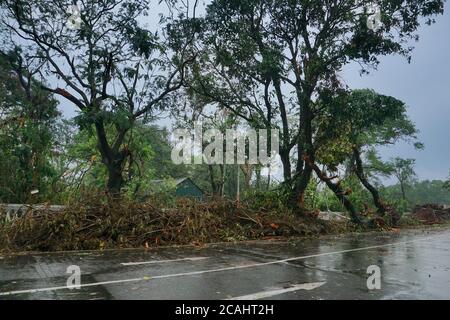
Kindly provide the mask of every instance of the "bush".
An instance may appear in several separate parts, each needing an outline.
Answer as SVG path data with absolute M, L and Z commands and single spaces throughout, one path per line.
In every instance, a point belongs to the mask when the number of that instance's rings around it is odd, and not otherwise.
M 279 210 L 286 213 L 291 213 L 291 212 L 288 206 L 289 196 L 281 187 L 280 189 L 269 191 L 248 191 L 244 194 L 242 198 L 242 202 L 250 209 L 256 211 L 261 211 L 263 212 Z

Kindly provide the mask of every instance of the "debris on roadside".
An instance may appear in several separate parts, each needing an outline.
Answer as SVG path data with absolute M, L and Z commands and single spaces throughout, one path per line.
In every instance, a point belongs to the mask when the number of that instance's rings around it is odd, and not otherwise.
M 287 210 L 283 211 L 279 208 L 268 208 L 259 210 L 243 205 L 237 206 L 234 201 L 220 200 L 201 202 L 184 199 L 179 199 L 173 208 L 159 208 L 154 202 L 138 203 L 124 200 L 118 201 L 106 201 L 94 198 L 84 200 L 67 206 L 58 211 L 53 211 L 45 207 L 34 209 L 30 208 L 22 215 L 7 223 L 0 223 L 0 251 L 45 251 L 78 250 L 141 247 L 147 248 L 161 245 L 200 244 L 211 242 L 251 240 L 274 236 L 311 236 L 335 232 L 335 230 L 345 229 L 345 226 L 338 226 L 334 223 L 306 217 L 301 217 Z
M 446 222 L 450 220 L 450 208 L 446 206 L 442 205 L 432 204 L 426 204 L 424 205 L 416 206 L 413 211 L 412 216 L 421 222 L 425 224 L 437 224 Z

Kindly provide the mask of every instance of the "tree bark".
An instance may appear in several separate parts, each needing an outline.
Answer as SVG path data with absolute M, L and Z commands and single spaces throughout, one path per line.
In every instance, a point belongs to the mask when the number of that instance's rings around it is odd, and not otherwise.
M 218 165 L 220 170 L 219 175 L 220 173 L 220 178 L 216 180 L 216 173 L 215 175 L 214 165 L 208 165 L 208 167 L 210 182 L 213 196 L 216 197 L 222 197 L 224 196 L 225 178 L 224 180 L 225 174 L 225 166 L 223 165 Z
M 225 195 L 225 186 L 226 172 L 226 167 L 227 166 L 223 165 L 221 167 L 221 187 L 220 194 L 223 199 Z
M 288 150 L 283 147 L 281 147 L 280 150 L 280 157 L 283 167 L 283 174 L 284 180 L 285 182 L 289 182 L 291 180 L 292 176 L 291 177 L 292 172 L 291 171 L 291 167 L 289 155 L 290 150 Z
M 98 139 L 98 147 L 102 157 L 102 162 L 107 168 L 108 173 L 107 190 L 110 195 L 114 198 L 120 197 L 121 190 L 124 183 L 123 173 L 124 163 L 129 155 L 129 150 L 119 150 L 125 136 L 126 131 L 121 132 L 120 131 L 112 149 L 109 143 L 107 137 L 103 122 L 101 119 L 96 119 L 95 126 Z
M 313 168 L 311 165 L 315 160 L 315 152 L 313 144 L 313 132 L 312 128 L 313 114 L 310 108 L 310 103 L 311 95 L 310 90 L 303 90 L 303 93 L 297 92 L 298 98 L 300 102 L 300 128 L 298 144 L 297 143 L 298 151 L 298 157 L 296 171 L 295 183 L 293 195 L 295 197 L 290 201 L 295 201 L 300 211 L 305 211 L 305 193 L 311 178 Z
M 210 178 L 211 187 L 213 196 L 217 196 L 218 195 L 217 191 L 217 187 L 214 176 L 214 169 L 212 165 L 208 165 L 209 174 Z
M 256 174 L 256 189 L 257 191 L 261 191 L 261 170 L 260 166 L 257 166 L 255 170 Z
M 306 165 L 299 176 L 296 178 L 292 195 L 291 200 L 292 205 L 296 206 L 300 211 L 304 211 L 305 209 L 305 195 L 312 173 L 312 168 L 308 165 Z
M 386 212 L 386 208 L 380 196 L 379 192 L 376 187 L 371 184 L 364 173 L 363 163 L 361 157 L 360 151 L 356 146 L 353 150 L 353 154 L 355 161 L 356 166 L 355 167 L 355 172 L 358 178 L 364 186 L 371 194 L 375 205 L 380 215 L 384 214 Z
M 123 186 L 124 181 L 122 173 L 122 165 L 121 163 L 119 164 L 115 164 L 107 166 L 108 170 L 108 178 L 107 185 L 108 193 L 114 198 L 119 197 Z

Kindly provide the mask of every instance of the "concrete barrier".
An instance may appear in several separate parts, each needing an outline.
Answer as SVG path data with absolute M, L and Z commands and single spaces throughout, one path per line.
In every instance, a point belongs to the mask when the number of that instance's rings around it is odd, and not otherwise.
M 339 212 L 323 211 L 319 213 L 319 219 L 325 220 L 328 221 L 338 221 L 349 220 L 351 219 L 344 214 L 346 213 Z
M 33 205 L 25 204 L 0 204 L 0 221 L 10 221 L 15 218 L 23 215 L 29 211 L 44 209 L 55 212 L 62 210 L 65 206 L 57 205 L 49 205 L 37 204 Z M 319 219 L 330 221 L 334 221 L 351 220 L 344 213 L 338 212 L 324 211 L 319 213 Z

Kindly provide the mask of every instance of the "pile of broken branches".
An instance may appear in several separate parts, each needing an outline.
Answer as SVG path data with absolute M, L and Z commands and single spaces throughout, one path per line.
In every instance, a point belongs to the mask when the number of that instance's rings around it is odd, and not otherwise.
M 154 206 L 155 201 L 140 203 L 125 201 L 108 201 L 92 198 L 72 204 L 57 212 L 43 208 L 32 210 L 8 223 L 0 224 L 0 251 L 50 251 L 73 250 L 91 250 L 115 248 L 148 247 L 162 245 L 187 244 L 199 244 L 211 242 L 256 239 L 277 236 L 309 236 L 323 233 L 334 232 L 335 225 L 315 219 L 301 218 L 290 212 L 281 212 L 277 210 L 265 210 L 261 212 L 231 201 L 219 200 L 208 202 L 200 202 L 180 199 L 173 208 L 165 209 Z

